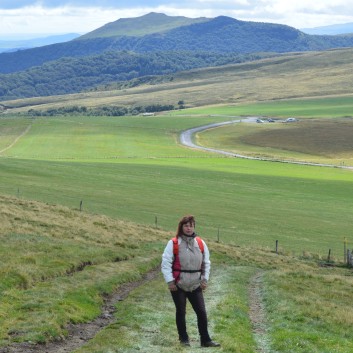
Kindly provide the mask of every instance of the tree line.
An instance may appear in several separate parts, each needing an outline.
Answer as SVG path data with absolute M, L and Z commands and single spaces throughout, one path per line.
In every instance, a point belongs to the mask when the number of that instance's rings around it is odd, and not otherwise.
M 146 113 L 152 113 L 177 109 L 184 109 L 184 102 L 179 100 L 177 108 L 175 105 L 169 104 L 161 105 L 163 104 L 155 104 L 144 106 L 125 107 L 123 106 L 106 106 L 91 108 L 83 106 L 76 106 L 53 108 L 43 110 L 31 109 L 25 114 L 33 117 L 44 116 L 76 115 L 85 116 L 117 116 L 138 115 Z
M 253 54 L 245 55 L 230 53 L 213 53 L 180 51 L 147 53 L 138 53 L 126 51 L 109 51 L 102 54 L 89 56 L 81 58 L 68 57 L 46 63 L 21 72 L 9 74 L 0 74 L 0 99 L 5 100 L 41 96 L 60 95 L 81 92 L 94 89 L 95 87 L 117 82 L 123 82 L 151 75 L 166 75 L 181 71 L 204 67 L 224 65 L 258 59 L 266 55 L 257 55 Z

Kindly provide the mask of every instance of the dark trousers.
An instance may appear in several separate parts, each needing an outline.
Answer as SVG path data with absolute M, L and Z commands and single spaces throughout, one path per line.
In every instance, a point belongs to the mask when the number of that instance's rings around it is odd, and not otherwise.
M 197 316 L 197 320 L 201 343 L 211 341 L 208 331 L 208 323 L 206 310 L 204 300 L 202 289 L 200 287 L 195 290 L 191 292 L 186 292 L 180 289 L 179 287 L 177 291 L 171 291 L 172 296 L 175 304 L 176 310 L 176 324 L 180 340 L 188 340 L 188 336 L 186 326 L 186 299 L 188 299 L 191 305 Z

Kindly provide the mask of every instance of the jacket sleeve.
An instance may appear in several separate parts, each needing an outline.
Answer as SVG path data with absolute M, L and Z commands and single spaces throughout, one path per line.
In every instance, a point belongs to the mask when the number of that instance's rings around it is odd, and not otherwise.
M 166 246 L 162 256 L 161 270 L 163 275 L 166 282 L 167 283 L 174 281 L 172 267 L 174 259 L 173 248 L 173 243 L 170 239 Z
M 202 274 L 201 272 L 202 279 L 206 280 L 207 281 L 209 280 L 210 272 L 211 265 L 210 256 L 209 250 L 205 242 L 202 239 L 204 246 L 204 250 L 202 268 Z

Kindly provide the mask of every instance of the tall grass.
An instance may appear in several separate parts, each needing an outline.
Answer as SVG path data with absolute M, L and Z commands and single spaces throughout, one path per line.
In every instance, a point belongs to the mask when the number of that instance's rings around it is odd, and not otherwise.
M 61 207 L 50 206 L 33 201 L 27 202 L 11 198 L 1 197 L 1 225 L 0 238 L 2 245 L 0 252 L 1 257 L 0 270 L 0 294 L 2 299 L 0 306 L 0 345 L 15 341 L 24 341 L 45 342 L 63 337 L 67 334 L 66 327 L 70 322 L 75 323 L 91 320 L 99 315 L 104 293 L 110 293 L 122 283 L 136 279 L 159 263 L 160 249 L 165 241 L 167 234 L 151 228 L 139 227 L 130 223 L 118 221 L 102 216 L 95 216 Z
M 322 271 L 315 273 L 309 273 L 297 271 L 286 273 L 279 271 L 268 276 L 268 287 L 266 297 L 271 328 L 274 350 L 280 352 L 293 352 L 344 353 L 353 351 L 352 334 L 351 328 L 352 324 L 351 294 L 352 276 L 339 276 Z
M 171 235 L 154 228 L 147 228 L 101 216 L 71 210 L 65 207 L 1 196 L 1 225 L 0 238 L 7 252 L 3 251 L 6 261 L 0 263 L 1 304 L 0 346 L 23 341 L 44 342 L 66 338 L 68 323 L 87 322 L 99 315 L 104 296 L 112 292 L 121 284 L 138 278 L 145 272 L 159 263 L 162 250 Z M 248 294 L 250 279 L 260 266 L 264 273 L 263 286 L 256 289 L 264 293 L 266 324 L 271 351 L 282 353 L 293 352 L 303 353 L 309 351 L 342 353 L 351 351 L 350 313 L 351 291 L 352 282 L 350 270 L 338 267 L 327 268 L 318 266 L 317 260 L 310 258 L 301 259 L 261 248 L 225 244 L 207 240 L 211 253 L 212 271 L 208 289 L 205 293 L 212 338 L 221 342 L 220 352 L 255 353 L 261 346 L 257 347 L 249 316 L 250 304 Z M 174 319 L 174 305 L 161 275 L 155 280 L 149 282 L 132 292 L 127 299 L 116 304 L 116 321 L 99 332 L 94 339 L 77 349 L 75 353 L 124 352 L 185 351 L 178 343 Z M 200 350 L 195 316 L 189 305 L 187 317 L 192 346 L 188 351 L 195 352 Z M 92 262 L 79 269 L 80 264 L 88 259 Z

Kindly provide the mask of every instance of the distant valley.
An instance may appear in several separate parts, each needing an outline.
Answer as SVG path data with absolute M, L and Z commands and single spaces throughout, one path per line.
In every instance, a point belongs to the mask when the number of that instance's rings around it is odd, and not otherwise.
M 66 34 L 50 35 L 42 37 L 37 37 L 29 39 L 6 39 L 0 40 L 0 53 L 5 52 L 11 52 L 48 45 L 60 43 L 69 41 L 76 38 L 81 35 L 77 33 L 68 33 Z

